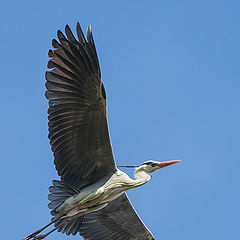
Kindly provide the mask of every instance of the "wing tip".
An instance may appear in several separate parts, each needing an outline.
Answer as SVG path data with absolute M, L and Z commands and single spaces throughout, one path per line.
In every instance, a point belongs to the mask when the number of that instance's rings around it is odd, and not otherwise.
M 54 61 L 53 63 L 51 60 L 49 60 L 47 66 L 47 68 L 51 69 L 55 67 Z
M 48 57 L 51 58 L 55 57 L 54 56 L 53 50 L 51 49 L 49 49 L 48 53 Z
M 66 24 L 65 27 L 65 31 L 68 30 L 70 30 L 70 28 L 68 24 Z
M 90 23 L 87 27 L 86 36 L 87 34 L 87 40 L 90 44 L 93 38 L 92 31 L 92 29 L 91 24 Z
M 57 40 L 55 38 L 54 40 L 53 38 L 52 43 L 53 48 L 58 48 L 59 44 Z

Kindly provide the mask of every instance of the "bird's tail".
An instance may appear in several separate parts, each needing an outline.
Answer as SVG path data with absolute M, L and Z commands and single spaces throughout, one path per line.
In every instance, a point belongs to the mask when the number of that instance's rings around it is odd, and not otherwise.
M 50 193 L 48 196 L 48 200 L 49 198 L 50 202 L 48 205 L 49 208 L 54 210 L 51 211 L 51 215 L 55 216 L 57 214 L 56 209 L 61 205 L 62 205 L 65 200 L 70 197 L 74 195 L 79 193 L 79 190 L 61 181 L 55 180 L 53 180 L 52 183 L 53 185 L 49 187 L 49 191 Z
M 50 204 L 49 202 L 48 206 L 51 210 L 52 208 L 51 215 L 54 216 L 57 214 L 56 209 L 68 198 L 80 192 L 79 190 L 63 182 L 57 180 L 53 180 L 53 185 L 49 187 L 49 191 L 50 193 L 48 196 L 49 201 L 50 199 Z M 66 218 L 63 217 L 59 219 L 54 222 L 55 227 L 58 227 L 57 231 L 70 235 L 70 234 L 74 235 L 79 231 L 83 220 L 83 216 L 80 216 L 70 220 L 71 221 L 66 221 Z

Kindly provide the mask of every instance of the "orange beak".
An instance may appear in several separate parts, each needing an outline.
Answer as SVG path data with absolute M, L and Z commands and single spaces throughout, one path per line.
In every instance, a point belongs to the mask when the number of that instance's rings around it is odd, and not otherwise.
M 156 163 L 157 166 L 159 166 L 159 168 L 163 168 L 171 165 L 177 163 L 181 161 L 182 160 L 173 160 L 171 161 L 167 161 Z

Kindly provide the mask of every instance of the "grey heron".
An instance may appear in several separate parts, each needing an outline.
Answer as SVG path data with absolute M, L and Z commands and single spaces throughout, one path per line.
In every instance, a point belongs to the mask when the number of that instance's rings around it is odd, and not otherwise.
M 52 45 L 55 50 L 49 50 L 48 54 L 49 58 L 48 66 L 51 70 L 46 72 L 46 97 L 49 103 L 48 115 L 49 137 L 51 146 L 54 156 L 54 163 L 61 180 L 54 180 L 52 185 L 49 189 L 50 193 L 48 197 L 50 201 L 48 206 L 51 210 L 53 217 L 50 223 L 26 237 L 25 240 L 33 239 L 38 240 L 44 238 L 56 230 L 63 233 L 75 235 L 79 233 L 86 240 L 134 240 L 138 239 L 145 240 L 154 239 L 153 235 L 143 223 L 132 206 L 125 192 L 130 189 L 138 187 L 148 182 L 151 178 L 152 173 L 162 168 L 176 163 L 181 160 L 174 160 L 161 162 L 153 161 L 148 161 L 138 166 L 124 166 L 128 167 L 135 167 L 134 179 L 131 179 L 128 175 L 117 168 L 114 159 L 108 130 L 106 104 L 106 95 L 101 76 L 97 54 L 90 26 L 87 27 L 86 40 L 78 22 L 76 28 L 78 41 L 67 24 L 65 28 L 66 37 L 59 29 L 57 33 L 58 41 L 53 38 Z M 41 232 L 52 224 L 55 226 L 48 233 L 39 235 Z

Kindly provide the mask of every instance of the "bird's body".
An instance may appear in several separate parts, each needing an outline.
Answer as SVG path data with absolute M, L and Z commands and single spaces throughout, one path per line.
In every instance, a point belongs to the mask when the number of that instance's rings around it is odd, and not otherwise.
M 97 182 L 83 189 L 77 194 L 73 196 L 68 198 L 61 206 L 55 210 L 60 214 L 63 212 L 67 211 L 68 213 L 67 216 L 72 216 L 82 211 L 84 214 L 98 210 L 99 210 L 106 206 L 108 203 L 117 198 L 126 191 L 129 186 L 125 178 L 129 178 L 127 174 L 119 170 L 112 175 L 112 176 L 104 178 Z M 68 210 L 72 209 L 73 205 L 77 207 L 69 212 Z
M 65 212 L 68 213 L 64 216 L 70 217 L 80 213 L 84 213 L 84 214 L 96 211 L 106 207 L 108 203 L 116 199 L 128 190 L 134 188 L 141 186 L 147 182 L 151 179 L 151 175 L 143 171 L 140 171 L 135 174 L 135 180 L 130 178 L 127 174 L 122 171 L 118 169 L 117 171 L 110 176 L 106 176 L 106 177 L 91 185 L 83 189 L 78 193 L 66 199 L 56 210 L 57 215 L 56 216 L 60 215 Z
M 81 212 L 85 214 L 91 212 L 102 209 L 104 207 L 110 202 L 115 199 L 134 186 L 134 181 L 125 173 L 119 170 L 118 169 L 115 173 L 100 180 L 96 183 L 89 186 L 83 189 L 77 194 L 65 200 L 63 204 L 56 209 L 56 212 L 61 215 L 62 212 L 67 212 L 67 216 L 73 216 Z M 72 209 L 69 213 L 68 211 L 71 209 Z M 75 208 L 72 207 L 75 206 Z
M 54 231 L 57 230 L 68 235 L 79 233 L 87 240 L 110 240 L 114 239 L 121 240 L 154 240 L 153 236 L 138 216 L 128 199 L 125 192 L 130 189 L 138 187 L 149 181 L 153 172 L 180 161 L 178 160 L 161 162 L 153 161 L 148 161 L 135 168 L 134 179 L 118 169 L 114 160 L 108 129 L 106 110 L 106 93 L 102 82 L 97 55 L 90 26 L 88 27 L 86 40 L 78 22 L 77 29 L 78 41 L 74 36 L 67 25 L 65 29 L 67 39 L 62 32 L 58 31 L 59 42 L 54 39 L 52 43 L 55 50 L 50 50 L 48 66 L 51 70 L 46 73 L 47 86 L 46 97 L 49 102 L 48 116 L 49 136 L 51 146 L 55 158 L 54 162 L 61 180 L 54 180 L 53 185 L 49 189 L 50 193 L 48 197 L 50 201 L 49 206 L 53 217 L 50 223 L 24 238 L 28 240 L 32 238 L 36 240 L 42 239 Z M 56 228 L 43 235 L 38 234 L 53 223 Z

